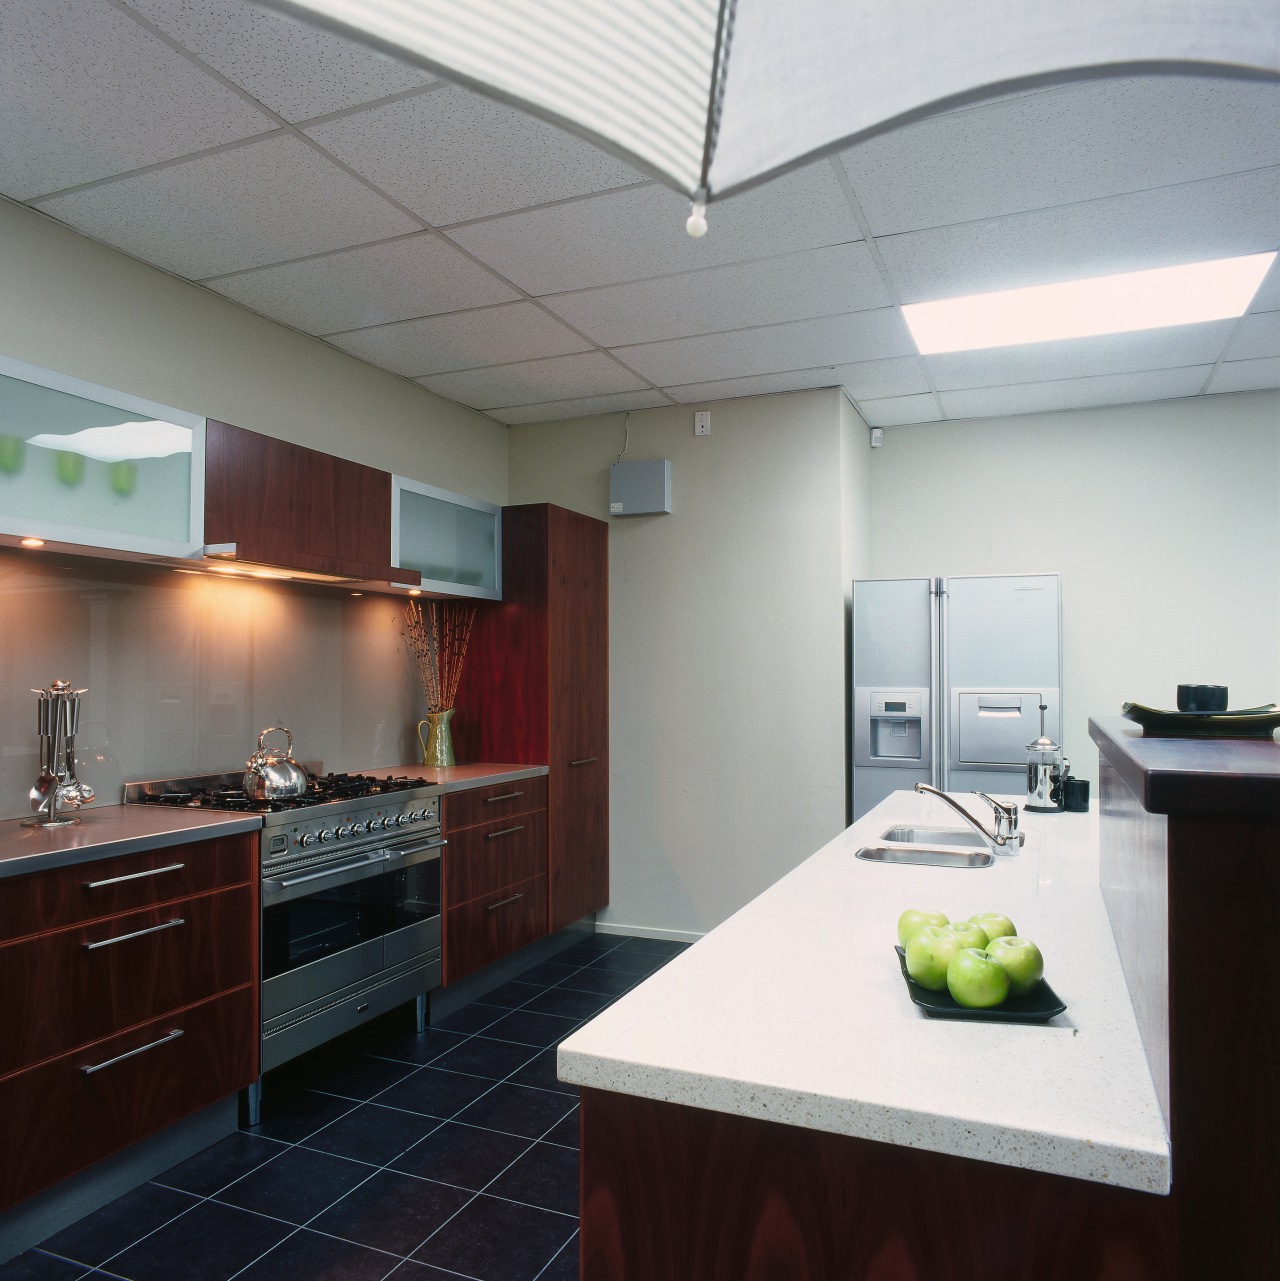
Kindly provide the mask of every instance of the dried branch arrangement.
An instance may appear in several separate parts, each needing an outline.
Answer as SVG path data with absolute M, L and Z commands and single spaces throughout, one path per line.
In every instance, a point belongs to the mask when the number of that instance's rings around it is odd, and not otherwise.
M 428 600 L 422 603 L 411 601 L 404 606 L 404 633 L 412 656 L 417 666 L 428 713 L 439 713 L 453 708 L 476 610 L 476 605 L 457 601 Z

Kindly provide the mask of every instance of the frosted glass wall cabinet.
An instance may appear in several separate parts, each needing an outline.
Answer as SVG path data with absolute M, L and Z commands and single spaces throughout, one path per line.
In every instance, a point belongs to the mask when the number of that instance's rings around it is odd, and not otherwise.
M 392 564 L 398 569 L 420 572 L 422 588 L 426 591 L 491 600 L 501 599 L 501 507 L 396 475 L 392 477 Z
M 10 543 L 22 538 L 130 553 L 183 558 L 198 555 L 204 541 L 204 469 L 206 418 L 0 356 L 0 533 Z

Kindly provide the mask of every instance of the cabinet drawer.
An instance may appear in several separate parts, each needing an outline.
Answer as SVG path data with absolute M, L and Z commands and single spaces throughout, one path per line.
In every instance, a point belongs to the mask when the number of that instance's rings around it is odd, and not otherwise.
M 448 910 L 445 915 L 445 954 L 446 982 L 454 981 L 490 962 L 546 935 L 546 876 L 529 880 Z
M 47 1186 L 247 1085 L 256 1076 L 258 1047 L 255 986 L 248 986 L 1 1079 L 0 1099 L 0 1208 Z
M 450 907 L 547 873 L 547 815 L 545 809 L 464 829 L 451 835 L 444 856 L 444 903 Z
M 0 941 L 113 915 L 228 886 L 253 882 L 258 879 L 258 834 L 247 834 L 182 844 L 113 859 L 99 860 L 15 878 L 7 882 L 0 900 Z
M 0 1076 L 183 1007 L 256 980 L 257 911 L 254 886 L 243 886 L 42 934 L 0 947 L 0 1009 L 17 1014 L 6 1016 L 6 1035 L 0 1039 Z
M 495 785 L 447 794 L 443 799 L 443 825 L 446 832 L 492 820 L 499 817 L 547 807 L 547 776 L 537 776 L 510 783 Z

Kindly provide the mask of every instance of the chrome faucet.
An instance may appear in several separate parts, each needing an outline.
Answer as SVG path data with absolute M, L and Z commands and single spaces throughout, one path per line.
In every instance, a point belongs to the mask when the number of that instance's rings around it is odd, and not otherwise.
M 1025 834 L 1018 830 L 1019 814 L 1017 805 L 999 802 L 985 793 L 976 791 L 972 793 L 988 803 L 993 809 L 995 831 L 990 830 L 958 803 L 945 793 L 925 783 L 917 783 L 914 790 L 918 793 L 933 795 L 945 803 L 959 815 L 987 841 L 993 854 L 1015 854 L 1025 841 Z

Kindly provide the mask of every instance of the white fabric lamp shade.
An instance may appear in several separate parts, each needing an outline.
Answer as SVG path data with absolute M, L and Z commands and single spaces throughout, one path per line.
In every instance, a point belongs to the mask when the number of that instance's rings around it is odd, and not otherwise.
M 562 0 L 256 0 L 264 6 L 341 32 L 567 128 L 693 198 L 720 199 L 865 137 L 961 103 L 1024 87 L 1094 76 L 1165 72 L 1280 78 L 1280 0 L 1075 0 L 1070 4 L 1000 0 Z

